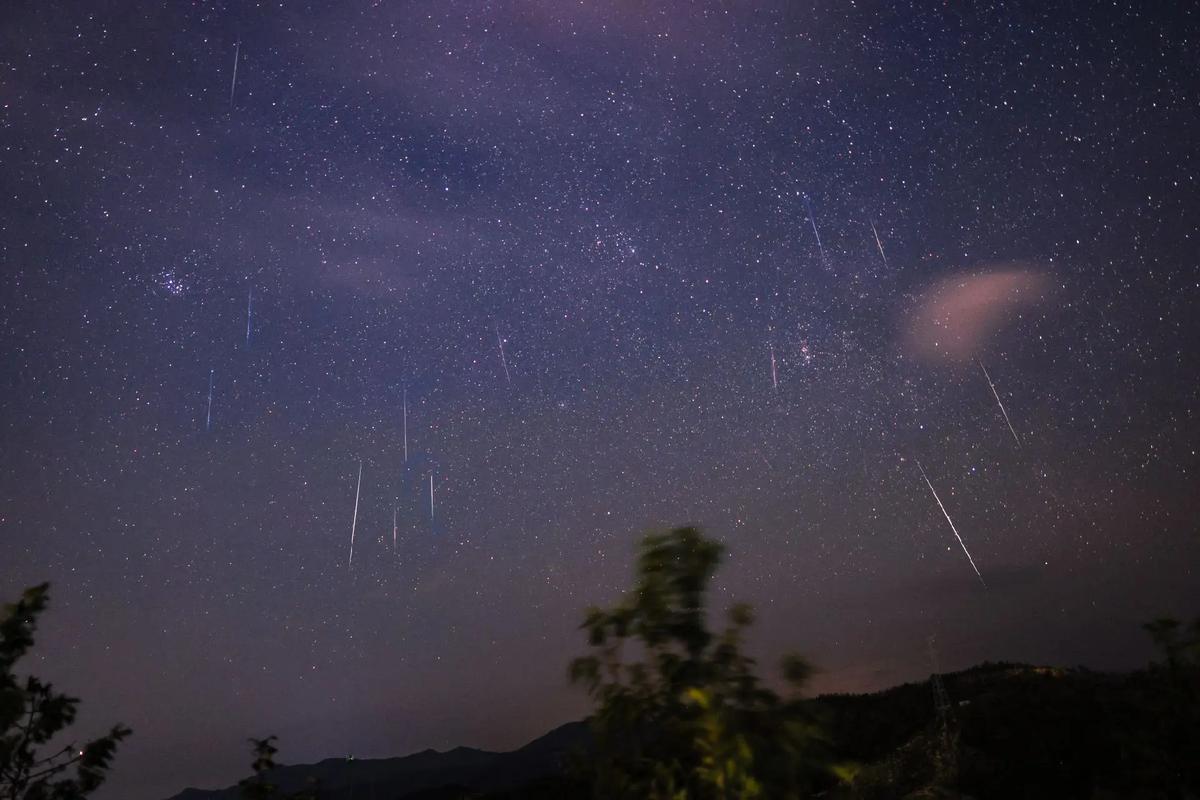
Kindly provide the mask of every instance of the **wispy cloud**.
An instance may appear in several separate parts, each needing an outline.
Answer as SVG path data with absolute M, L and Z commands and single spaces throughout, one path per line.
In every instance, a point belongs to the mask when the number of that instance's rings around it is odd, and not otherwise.
M 1049 284 L 1045 273 L 1021 266 L 1005 265 L 959 275 L 936 282 L 920 295 L 915 309 L 906 321 L 905 340 L 912 352 L 926 361 L 965 362 L 977 356 L 993 336 L 1021 311 L 1037 306 L 1045 299 Z

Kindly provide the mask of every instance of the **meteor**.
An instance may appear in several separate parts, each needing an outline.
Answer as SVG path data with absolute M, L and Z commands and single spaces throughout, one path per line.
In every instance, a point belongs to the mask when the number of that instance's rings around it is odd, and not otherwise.
M 362 467 L 362 461 L 360 460 L 358 472 L 358 476 L 355 501 L 352 522 L 348 568 L 352 566 L 357 517 L 361 487 Z
M 966 546 L 956 527 L 942 503 L 919 461 L 916 463 L 934 498 L 950 526 L 963 551 L 984 588 L 986 589 L 987 585 Z
M 233 105 L 236 87 L 238 62 L 240 53 L 240 41 L 238 41 L 235 46 L 235 55 L 231 85 L 229 102 L 231 109 Z
M 870 220 L 870 226 L 872 230 L 878 250 L 881 256 L 885 269 L 888 268 L 887 259 L 874 223 L 873 220 Z
M 496 332 L 499 349 L 499 353 L 503 368 L 506 378 L 506 382 L 511 383 L 511 377 L 507 366 L 502 339 L 497 324 L 495 328 Z
M 815 219 L 811 203 L 808 195 L 804 192 L 803 197 L 808 213 L 809 220 L 815 235 L 822 263 L 825 264 L 826 260 L 825 254 L 819 233 L 815 224 Z
M 977 362 L 981 368 L 990 387 L 1005 421 L 1018 447 L 1021 448 L 1021 442 L 997 391 L 982 361 L 977 359 Z
M 208 389 L 206 420 L 206 431 L 211 430 L 211 413 L 213 394 L 214 370 L 210 368 L 210 377 Z

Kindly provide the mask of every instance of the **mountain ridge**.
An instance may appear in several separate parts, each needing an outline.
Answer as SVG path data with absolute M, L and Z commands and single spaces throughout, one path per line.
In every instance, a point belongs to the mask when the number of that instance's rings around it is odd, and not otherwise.
M 403 756 L 376 759 L 328 758 L 309 764 L 280 765 L 266 774 L 267 779 L 285 792 L 300 791 L 313 779 L 320 780 L 323 798 L 334 800 L 351 796 L 357 787 L 370 786 L 381 796 L 405 798 L 432 790 L 449 789 L 492 792 L 557 774 L 561 767 L 561 760 L 573 747 L 585 745 L 588 739 L 585 722 L 567 722 L 511 751 L 491 751 L 462 746 L 443 751 L 429 748 Z M 186 788 L 166 800 L 241 800 L 240 788 L 234 785 L 218 789 Z
M 943 797 L 950 779 L 958 795 L 985 800 L 1010 800 L 1015 797 L 1157 798 L 1184 779 L 1172 764 L 1186 764 L 1182 748 L 1191 747 L 1165 727 L 1185 698 L 1171 673 L 1158 666 L 1129 672 L 1104 672 L 1003 662 L 986 662 L 961 671 L 940 674 L 950 700 L 948 732 L 944 730 L 929 681 L 909 682 L 867 694 L 825 694 L 812 699 L 814 715 L 827 735 L 828 754 L 850 780 L 836 781 L 831 773 L 821 789 L 825 797 L 841 800 L 892 800 Z M 564 771 L 568 754 L 589 747 L 590 735 L 585 721 L 564 724 L 514 750 L 497 752 L 458 747 L 444 752 L 428 749 L 403 757 L 362 761 L 329 758 L 315 764 L 278 767 L 266 776 L 284 792 L 298 792 L 311 778 L 321 781 L 321 800 L 531 800 L 568 797 L 580 788 Z M 187 789 L 167 800 L 242 800 L 237 786 L 216 790 Z M 948 779 L 944 767 L 948 739 L 955 777 Z

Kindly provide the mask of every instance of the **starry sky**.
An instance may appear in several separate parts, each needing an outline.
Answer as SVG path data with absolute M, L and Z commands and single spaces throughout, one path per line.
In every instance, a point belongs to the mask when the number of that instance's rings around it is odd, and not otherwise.
M 511 748 L 587 711 L 564 668 L 585 646 L 577 627 L 586 605 L 612 601 L 628 584 L 636 539 L 663 526 L 697 522 L 730 548 L 712 601 L 749 600 L 761 615 L 751 646 L 766 664 L 795 648 L 821 667 L 813 690 L 866 691 L 927 676 L 930 634 L 947 669 L 996 658 L 1123 669 L 1150 656 L 1137 625 L 1156 615 L 1200 612 L 1197 468 L 1200 21 L 1192 4 L 935 3 L 546 0 L 141 3 L 15 1 L 0 14 L 0 592 L 50 579 L 53 604 L 29 667 L 82 698 L 81 735 L 121 720 L 135 728 L 102 799 L 159 800 L 188 785 L 225 786 L 248 773 L 247 735 L 280 734 L 283 761 L 394 755 L 430 747 Z

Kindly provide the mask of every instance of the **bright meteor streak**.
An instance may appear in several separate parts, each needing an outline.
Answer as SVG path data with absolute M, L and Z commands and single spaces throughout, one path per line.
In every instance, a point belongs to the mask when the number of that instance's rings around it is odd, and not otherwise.
M 507 364 L 503 344 L 503 340 L 501 336 L 497 325 L 495 329 L 499 348 L 499 353 L 503 368 L 506 378 L 506 382 L 511 383 L 511 378 Z
M 888 264 L 880 238 L 878 234 L 873 220 L 871 220 L 870 225 L 885 269 L 888 268 Z
M 822 263 L 825 264 L 826 260 L 825 254 L 819 233 L 816 225 L 811 202 L 806 192 L 802 197 L 806 206 L 811 226 L 815 236 Z
M 997 391 L 986 368 L 979 359 L 977 362 L 981 368 L 996 400 L 1000 410 L 1018 447 L 1021 448 L 1021 442 Z
M 361 487 L 362 467 L 362 461 L 360 460 L 354 508 L 350 541 L 350 551 L 349 555 L 348 568 L 352 566 L 357 517 Z
M 231 84 L 229 100 L 230 107 L 233 107 L 236 87 L 238 63 L 240 55 L 240 41 L 238 41 L 235 46 L 235 56 Z
M 210 378 L 208 388 L 206 419 L 206 425 L 205 430 L 208 431 L 211 429 L 211 415 L 213 395 L 214 375 L 214 370 L 210 368 Z
M 950 526 L 963 551 L 984 588 L 988 587 L 966 546 L 956 527 L 942 503 L 919 461 L 916 463 L 934 498 Z

